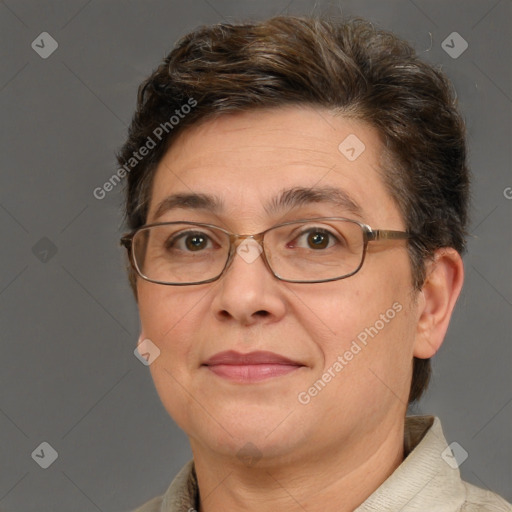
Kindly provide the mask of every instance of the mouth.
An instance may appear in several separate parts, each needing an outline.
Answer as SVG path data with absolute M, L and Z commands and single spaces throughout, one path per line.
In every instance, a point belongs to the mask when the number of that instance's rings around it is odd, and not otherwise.
M 287 375 L 305 366 L 301 363 L 271 352 L 261 351 L 253 352 L 244 354 L 233 351 L 225 351 L 217 354 L 210 358 L 202 365 L 219 377 L 232 381 L 248 383 L 256 382 Z

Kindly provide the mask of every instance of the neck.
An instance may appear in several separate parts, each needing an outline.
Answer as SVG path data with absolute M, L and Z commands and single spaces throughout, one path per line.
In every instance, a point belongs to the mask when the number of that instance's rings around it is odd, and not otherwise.
M 291 512 L 317 511 L 328 512 L 351 512 L 367 499 L 393 472 L 403 462 L 404 422 L 403 417 L 394 424 L 375 432 L 373 437 L 342 443 L 335 447 L 327 446 L 303 460 L 296 458 L 285 460 L 268 460 L 264 457 L 251 466 L 246 466 L 236 457 L 225 457 L 202 449 L 191 441 L 201 500 L 199 512 L 214 512 L 220 510 L 233 510 L 267 512 L 275 511 L 278 507 Z

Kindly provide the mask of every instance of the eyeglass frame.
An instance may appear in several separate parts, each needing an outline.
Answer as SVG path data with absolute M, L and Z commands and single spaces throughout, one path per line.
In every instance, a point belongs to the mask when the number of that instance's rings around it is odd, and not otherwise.
M 299 219 L 278 224 L 256 234 L 235 234 L 219 226 L 213 224 L 190 221 L 179 221 L 159 222 L 146 224 L 123 235 L 119 243 L 127 249 L 130 263 L 132 267 L 141 278 L 152 283 L 171 286 L 190 286 L 214 282 L 218 280 L 224 275 L 231 264 L 238 246 L 245 240 L 252 239 L 261 246 L 262 250 L 261 254 L 265 265 L 272 275 L 280 281 L 301 284 L 312 284 L 335 281 L 351 277 L 361 269 L 365 260 L 367 248 L 369 242 L 389 240 L 408 240 L 414 237 L 409 231 L 374 229 L 364 223 L 356 220 L 342 217 L 318 217 L 307 219 Z M 264 237 L 267 232 L 291 224 L 328 220 L 335 221 L 346 221 L 356 224 L 361 228 L 363 235 L 363 250 L 360 264 L 353 272 L 339 277 L 309 281 L 284 279 L 275 272 L 268 261 L 264 244 Z M 217 229 L 229 236 L 229 250 L 225 265 L 220 273 L 215 277 L 198 282 L 184 283 L 164 282 L 151 279 L 144 275 L 138 266 L 134 255 L 133 244 L 133 239 L 138 232 L 145 229 L 157 226 L 175 224 L 186 224 L 201 227 Z

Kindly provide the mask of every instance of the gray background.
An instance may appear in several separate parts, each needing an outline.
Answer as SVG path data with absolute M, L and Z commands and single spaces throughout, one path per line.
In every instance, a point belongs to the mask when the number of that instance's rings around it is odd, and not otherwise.
M 306 0 L 256 0 L 119 1 L 81 0 L 65 1 L 7 0 L 0 2 L 0 105 L 2 132 L 0 143 L 0 330 L 2 353 L 0 366 L 0 509 L 8 512 L 127 511 L 165 490 L 176 472 L 190 456 L 187 440 L 162 408 L 147 369 L 133 355 L 138 335 L 137 310 L 124 274 L 124 254 L 120 247 L 122 186 L 118 186 L 102 200 L 95 199 L 92 192 L 112 175 L 116 168 L 114 152 L 122 143 L 135 103 L 137 85 L 153 70 L 179 37 L 200 24 L 251 17 L 261 18 L 280 13 L 302 14 L 314 11 L 362 15 L 408 39 L 426 60 L 441 65 L 454 83 L 467 121 L 474 183 L 471 239 L 466 264 L 466 283 L 445 343 L 434 362 L 434 378 L 430 390 L 414 412 L 440 415 L 448 442 L 457 441 L 470 455 L 460 468 L 464 479 L 499 493 L 511 501 L 511 421 L 512 417 L 511 352 L 512 283 L 511 198 L 511 48 L 512 0 L 410 1 L 359 0 L 326 3 Z M 30 455 L 45 440 L 58 452 L 58 459 L 47 469 L 40 468 Z M 30 45 L 45 30 L 58 42 L 58 50 L 43 60 Z M 440 45 L 455 30 L 470 44 L 462 55 L 454 60 Z

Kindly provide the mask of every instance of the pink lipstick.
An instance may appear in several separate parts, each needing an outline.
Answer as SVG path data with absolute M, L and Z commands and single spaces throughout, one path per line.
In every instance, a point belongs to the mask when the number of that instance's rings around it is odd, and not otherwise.
M 225 351 L 217 354 L 207 360 L 203 365 L 220 377 L 233 381 L 249 383 L 262 381 L 271 378 L 282 376 L 290 373 L 304 366 L 303 364 L 280 355 L 271 352 L 263 351 L 257 351 L 244 354 L 233 351 Z

